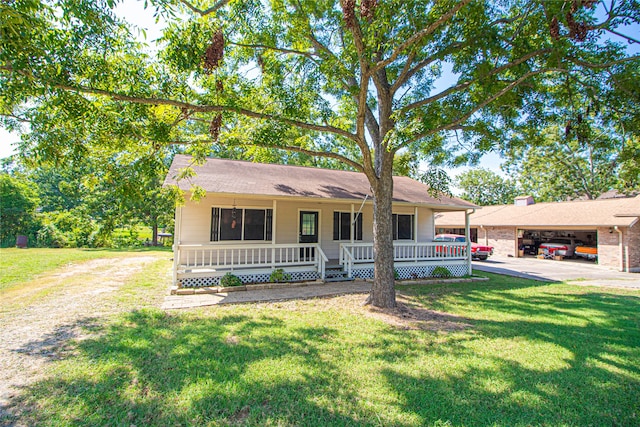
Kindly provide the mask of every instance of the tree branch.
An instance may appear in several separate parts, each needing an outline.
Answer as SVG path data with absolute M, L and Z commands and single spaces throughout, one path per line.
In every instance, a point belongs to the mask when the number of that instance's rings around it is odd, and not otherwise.
M 617 31 L 607 28 L 606 27 L 606 31 L 610 32 L 614 34 L 631 42 L 635 43 L 640 44 L 640 39 L 637 39 L 630 36 L 628 36 Z
M 314 157 L 324 157 L 333 158 L 346 164 L 361 172 L 363 171 L 363 166 L 347 157 L 337 153 L 320 151 L 311 150 L 300 147 L 287 145 L 278 145 L 262 144 L 253 142 L 248 144 L 243 144 L 233 145 L 233 147 L 251 146 L 268 148 L 271 149 L 281 149 L 287 151 L 299 152 Z M 166 144 L 177 145 L 182 145 L 201 144 L 210 141 L 196 140 L 187 141 L 183 140 L 172 141 L 166 142 Z
M 229 42 L 229 44 L 234 45 L 240 47 L 252 49 L 260 49 L 271 50 L 288 54 L 300 55 L 312 59 L 313 57 L 313 52 L 306 52 L 272 46 L 260 44 L 255 45 L 251 45 L 233 42 Z
M 381 68 L 385 67 L 395 61 L 400 54 L 406 49 L 417 42 L 424 37 L 432 33 L 445 22 L 455 15 L 460 9 L 472 1 L 473 0 L 460 0 L 456 5 L 443 15 L 436 21 L 427 27 L 419 31 L 404 42 L 399 45 L 389 58 L 386 59 L 375 64 L 370 71 L 372 73 Z
M 7 114 L 0 112 L 0 116 L 2 116 L 12 118 L 20 122 L 25 123 L 31 123 L 31 120 L 27 119 L 28 118 L 21 117 L 12 113 Z
M 106 90 L 72 86 L 54 83 L 50 85 L 55 88 L 87 94 L 104 96 L 116 100 L 148 105 L 169 105 L 197 112 L 223 112 L 221 111 L 233 112 L 248 117 L 282 122 L 300 128 L 339 135 L 351 140 L 357 141 L 357 137 L 349 132 L 332 126 L 308 123 L 271 114 L 262 113 L 238 107 L 219 105 L 202 105 L 162 98 L 149 98 L 120 94 Z
M 358 83 L 352 73 L 344 63 L 339 59 L 335 53 L 317 39 L 309 24 L 307 38 L 310 40 L 316 51 L 316 55 L 321 56 L 321 51 L 327 57 L 331 59 L 341 66 L 345 74 L 349 76 L 346 81 L 341 79 L 340 82 L 347 93 L 352 94 L 353 99 L 357 106 L 359 106 L 359 97 L 353 94 L 352 87 L 359 87 Z M 361 138 L 356 131 L 356 138 L 354 140 L 362 152 L 363 158 L 363 164 L 371 164 L 371 153 L 363 134 Z M 378 128 L 377 123 L 373 114 L 365 101 L 365 116 L 367 121 L 371 126 L 369 133 L 373 139 Z M 294 3 L 296 9 L 300 14 L 308 19 L 309 14 L 305 13 L 299 1 Z
M 417 135 L 415 137 L 400 145 L 397 149 L 407 146 L 419 140 L 445 130 L 450 130 L 458 126 L 469 118 L 474 114 L 489 104 L 515 88 L 521 84 L 529 78 L 542 73 L 559 72 L 566 72 L 567 69 L 555 68 L 532 71 L 525 74 L 518 79 L 514 81 L 495 94 L 485 100 L 457 119 L 449 123 L 430 130 Z
M 545 53 L 551 52 L 552 49 L 542 49 L 531 53 L 530 53 L 516 60 L 493 69 L 488 73 L 477 78 L 451 87 L 435 95 L 413 103 L 402 108 L 398 111 L 404 112 L 424 106 L 443 98 L 452 93 L 461 91 L 467 88 L 471 85 L 485 78 L 487 78 L 503 71 L 521 64 L 532 58 Z
M 602 69 L 609 68 L 616 65 L 635 60 L 640 60 L 640 55 L 634 55 L 636 56 L 631 56 L 612 61 L 606 63 L 598 64 L 585 61 L 578 58 L 569 56 L 567 59 L 577 65 L 592 69 Z
M 180 2 L 192 11 L 202 16 L 205 16 L 217 11 L 229 3 L 229 0 L 220 0 L 212 6 L 208 8 L 203 10 L 196 7 L 190 2 L 186 0 L 180 0 Z
M 344 163 L 349 165 L 355 169 L 360 172 L 365 171 L 362 165 L 344 156 L 337 153 L 320 151 L 310 150 L 295 146 L 279 146 L 264 144 L 260 144 L 252 143 L 247 145 L 249 145 L 262 147 L 274 149 L 281 149 L 289 151 L 293 151 L 298 152 L 309 155 L 313 157 L 327 157 L 336 159 Z
M 439 51 L 417 63 L 412 69 L 411 67 L 412 59 L 411 54 L 408 58 L 404 68 L 393 85 L 391 91 L 394 94 L 415 74 L 436 60 L 456 49 L 469 44 L 469 42 L 456 42 Z

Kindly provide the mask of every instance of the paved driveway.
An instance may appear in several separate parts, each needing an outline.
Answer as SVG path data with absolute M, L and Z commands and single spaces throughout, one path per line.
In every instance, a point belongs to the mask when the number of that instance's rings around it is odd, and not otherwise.
M 563 281 L 578 285 L 585 285 L 604 286 L 635 290 L 640 290 L 640 273 L 624 273 L 600 266 L 585 260 L 566 260 L 560 261 L 532 258 L 514 258 L 493 256 L 486 261 L 473 261 L 473 269 L 478 270 L 552 282 Z

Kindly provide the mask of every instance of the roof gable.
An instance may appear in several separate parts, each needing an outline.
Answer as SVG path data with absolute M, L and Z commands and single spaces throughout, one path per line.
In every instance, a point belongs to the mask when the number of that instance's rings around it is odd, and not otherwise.
M 176 179 L 180 170 L 191 165 L 193 157 L 184 155 L 176 155 L 165 180 L 165 185 L 176 185 L 184 191 L 189 191 L 192 183 L 205 189 L 208 193 L 242 195 L 323 199 L 362 200 L 367 196 L 371 197 L 370 185 L 365 175 L 357 172 L 285 165 L 256 163 L 243 161 L 210 158 L 201 166 L 193 166 L 197 175 L 189 181 Z M 446 207 L 454 209 L 473 208 L 475 205 L 461 199 L 443 196 L 439 198 L 428 195 L 428 186 L 410 178 L 395 176 L 393 202 Z

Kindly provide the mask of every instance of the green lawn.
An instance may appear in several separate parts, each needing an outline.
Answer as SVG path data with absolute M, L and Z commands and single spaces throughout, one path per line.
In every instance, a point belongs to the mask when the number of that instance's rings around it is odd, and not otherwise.
M 435 314 L 423 310 L 426 321 L 408 323 L 401 317 L 392 322 L 371 315 L 361 306 L 362 296 L 253 305 L 224 306 L 187 311 L 134 310 L 103 322 L 96 337 L 77 342 L 55 363 L 50 377 L 29 387 L 20 399 L 29 412 L 21 421 L 27 425 L 60 426 L 166 426 L 173 425 L 216 426 L 241 425 L 292 426 L 631 426 L 640 424 L 640 293 L 543 283 L 488 274 L 490 282 L 399 288 L 413 309 L 437 310 Z M 165 274 L 160 268 L 136 279 L 145 287 L 153 286 L 153 275 Z
M 143 248 L 131 250 L 84 249 L 27 248 L 29 249 L 5 248 L 0 249 L 0 287 L 0 291 L 30 280 L 43 273 L 71 263 L 76 263 L 94 259 L 110 257 L 120 257 L 129 252 L 152 251 L 170 251 L 166 248 L 159 247 L 157 248 Z

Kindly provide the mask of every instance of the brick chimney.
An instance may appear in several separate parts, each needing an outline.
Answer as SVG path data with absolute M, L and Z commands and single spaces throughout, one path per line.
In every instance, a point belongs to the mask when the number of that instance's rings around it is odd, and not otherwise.
M 526 206 L 535 204 L 535 202 L 533 196 L 528 195 L 530 196 L 522 196 L 516 197 L 514 202 L 515 206 Z

